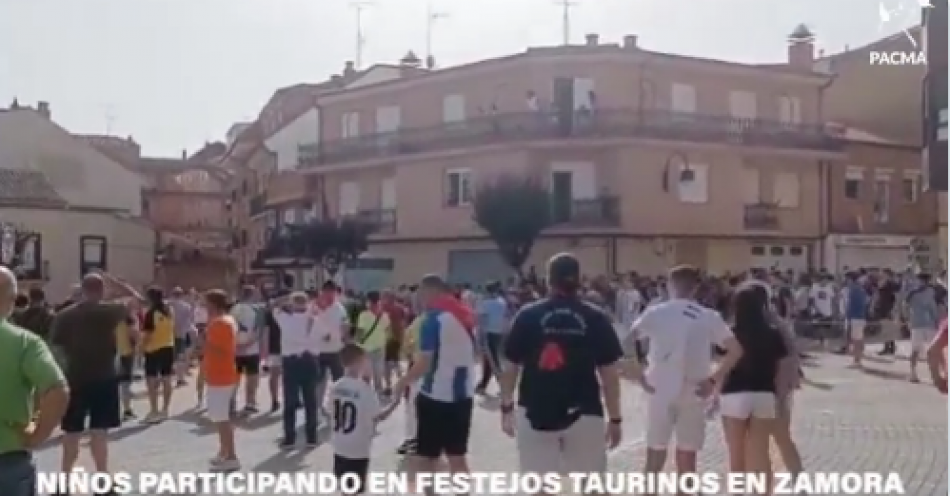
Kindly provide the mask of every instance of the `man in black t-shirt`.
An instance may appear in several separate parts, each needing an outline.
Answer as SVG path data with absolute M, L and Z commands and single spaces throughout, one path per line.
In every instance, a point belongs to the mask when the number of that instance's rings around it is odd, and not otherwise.
M 619 360 L 624 356 L 619 339 L 608 316 L 600 309 L 581 300 L 579 295 L 581 271 L 578 260 L 572 254 L 562 253 L 553 257 L 548 264 L 549 294 L 547 298 L 525 305 L 513 319 L 503 354 L 512 365 L 505 368 L 501 383 L 501 411 L 504 430 L 510 435 L 516 435 L 521 470 L 528 472 L 602 472 L 606 470 L 606 451 L 603 437 L 606 428 L 607 448 L 614 448 L 621 441 L 620 378 Z M 514 401 L 515 383 L 519 376 L 517 406 Z
M 281 396 L 280 388 L 282 379 L 281 330 L 279 325 L 273 314 L 273 310 L 269 304 L 264 309 L 264 320 L 266 336 L 267 356 L 267 361 L 265 366 L 268 374 L 268 386 L 271 397 L 271 412 L 276 412 L 280 407 L 280 403 L 279 399 Z M 284 298 L 288 295 L 285 291 L 278 294 L 276 298 Z

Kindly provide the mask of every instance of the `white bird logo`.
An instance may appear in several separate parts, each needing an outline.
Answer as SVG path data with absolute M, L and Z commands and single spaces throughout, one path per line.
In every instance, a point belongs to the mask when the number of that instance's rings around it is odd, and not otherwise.
M 906 9 L 903 4 L 890 9 L 886 6 L 884 0 L 878 1 L 879 31 L 884 31 L 885 26 L 890 24 L 894 21 L 903 19 L 915 14 L 916 9 Z M 909 28 L 903 28 L 902 32 L 915 49 L 919 48 L 917 40 L 911 34 Z M 930 0 L 916 0 L 917 4 L 920 9 L 929 8 L 934 8 Z

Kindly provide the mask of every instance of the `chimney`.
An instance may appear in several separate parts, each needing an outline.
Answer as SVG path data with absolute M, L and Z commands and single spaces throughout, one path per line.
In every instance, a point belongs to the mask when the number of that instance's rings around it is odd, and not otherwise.
M 47 119 L 51 119 L 51 114 L 50 107 L 49 103 L 45 101 L 39 101 L 37 104 L 37 112 L 42 116 Z
M 407 68 L 418 68 L 422 65 L 422 61 L 418 57 L 413 51 L 409 51 L 400 61 L 400 66 Z
M 181 158 L 182 160 L 186 160 L 188 157 L 188 153 L 186 149 L 183 149 L 182 151 Z
M 343 72 L 343 76 L 345 77 L 349 77 L 355 74 L 356 73 L 355 64 L 353 61 L 347 61 L 346 60 L 345 65 Z
M 436 65 L 436 61 L 434 56 L 430 54 L 426 58 L 426 65 L 425 63 L 426 68 L 430 70 L 434 70 Z
M 591 33 L 593 34 L 587 34 L 585 37 L 587 47 L 588 46 L 598 46 L 599 44 L 599 35 L 595 34 Z
M 638 48 L 638 35 L 627 35 L 623 37 L 623 48 L 628 49 L 634 49 Z
M 814 70 L 815 62 L 815 36 L 807 26 L 803 24 L 799 24 L 788 38 L 789 45 L 788 50 L 788 65 L 792 67 L 810 71 Z

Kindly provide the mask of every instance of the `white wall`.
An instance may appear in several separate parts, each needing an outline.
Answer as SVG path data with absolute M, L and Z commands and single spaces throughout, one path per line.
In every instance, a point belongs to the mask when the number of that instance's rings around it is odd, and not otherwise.
M 284 127 L 265 142 L 266 148 L 277 155 L 277 171 L 294 170 L 298 164 L 298 146 L 320 142 L 320 111 L 316 108 L 312 108 Z
M 33 169 L 43 172 L 63 198 L 71 205 L 112 209 L 124 211 L 134 216 L 141 215 L 141 191 L 147 182 L 141 175 L 108 158 L 89 145 L 75 138 L 57 124 L 29 110 L 8 112 L 0 112 L 0 167 L 11 169 Z

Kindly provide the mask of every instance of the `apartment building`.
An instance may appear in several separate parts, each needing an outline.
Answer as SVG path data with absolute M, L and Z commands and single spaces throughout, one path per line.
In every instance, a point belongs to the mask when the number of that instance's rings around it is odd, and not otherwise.
M 472 202 L 480 186 L 505 172 L 532 175 L 549 184 L 556 223 L 536 243 L 529 264 L 540 267 L 548 256 L 566 249 L 578 254 L 589 273 L 637 271 L 654 274 L 674 263 L 694 263 L 715 271 L 746 269 L 750 264 L 802 269 L 820 262 L 824 212 L 828 205 L 822 180 L 845 157 L 842 140 L 826 132 L 821 111 L 822 94 L 830 77 L 816 71 L 812 36 L 797 30 L 789 44 L 788 60 L 781 64 L 749 65 L 666 54 L 642 49 L 636 36 L 606 44 L 591 34 L 581 46 L 534 48 L 514 55 L 436 71 L 427 70 L 411 52 L 398 63 L 355 72 L 350 63 L 327 83 L 310 87 L 306 109 L 270 129 L 298 128 L 285 143 L 299 142 L 293 153 L 275 146 L 276 161 L 255 201 L 257 217 L 271 220 L 263 235 L 278 233 L 281 223 L 316 215 L 357 216 L 376 225 L 370 252 L 347 270 L 358 281 L 386 284 L 410 283 L 426 272 L 445 272 L 452 280 L 478 282 L 510 274 L 490 242 L 472 220 Z M 260 121 L 264 127 L 277 112 L 265 108 Z M 295 155 L 292 169 L 283 154 Z

